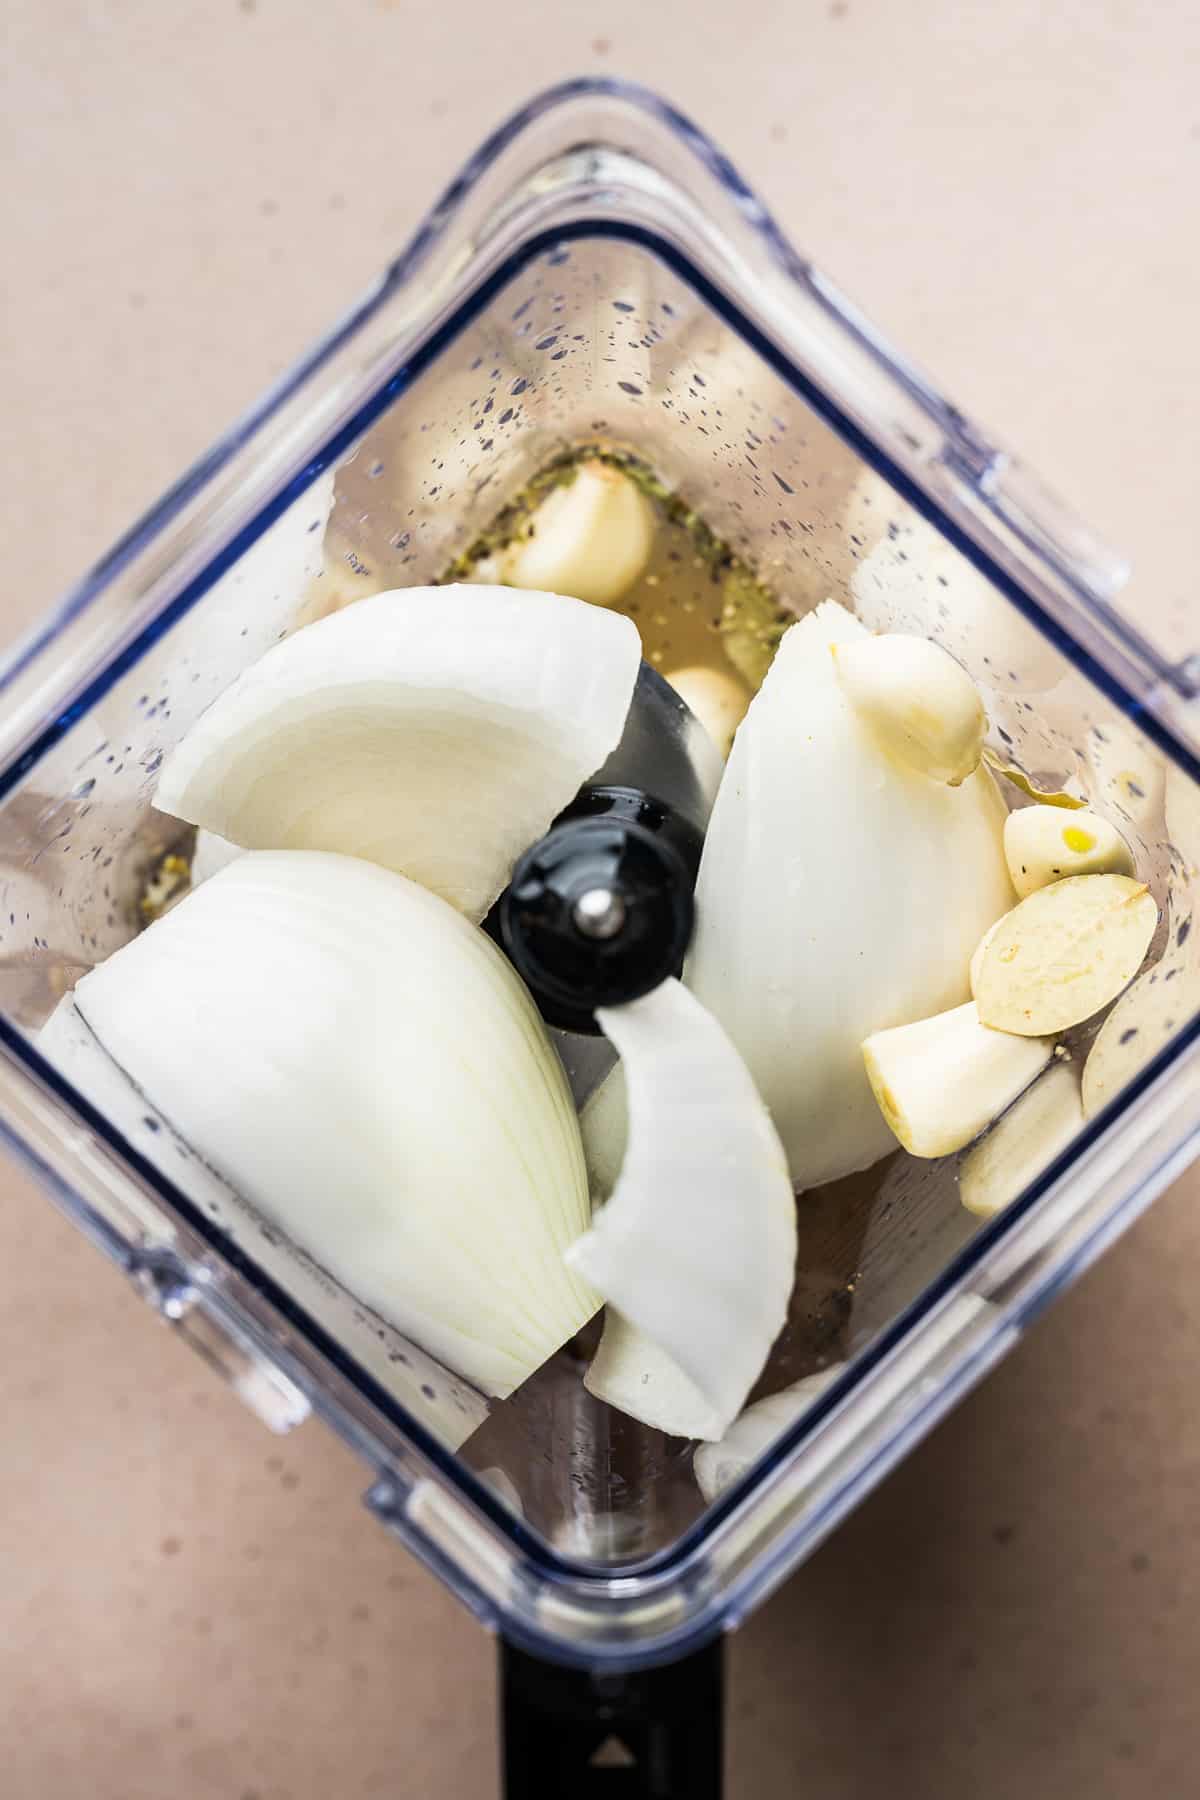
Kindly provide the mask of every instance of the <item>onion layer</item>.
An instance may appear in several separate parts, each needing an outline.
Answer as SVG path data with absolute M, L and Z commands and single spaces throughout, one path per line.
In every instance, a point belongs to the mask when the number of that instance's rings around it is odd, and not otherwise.
M 592 1228 L 568 1251 L 568 1260 L 674 1364 L 709 1410 L 703 1423 L 717 1436 L 739 1412 L 782 1326 L 793 1281 L 796 1240 L 794 1201 L 779 1140 L 744 1065 L 718 1024 L 678 982 L 670 979 L 644 998 L 622 1007 L 597 1010 L 598 1021 L 622 1057 L 629 1107 L 628 1141 L 614 1193 L 594 1217 Z

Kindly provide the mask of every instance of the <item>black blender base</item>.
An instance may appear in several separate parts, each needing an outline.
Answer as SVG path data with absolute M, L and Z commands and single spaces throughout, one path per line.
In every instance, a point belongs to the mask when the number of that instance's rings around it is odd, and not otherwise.
M 544 1662 L 502 1641 L 500 1648 L 500 1694 L 504 1800 L 720 1800 L 722 1784 L 723 1712 L 723 1638 L 718 1639 L 676 1663 L 628 1673 L 597 1672 Z

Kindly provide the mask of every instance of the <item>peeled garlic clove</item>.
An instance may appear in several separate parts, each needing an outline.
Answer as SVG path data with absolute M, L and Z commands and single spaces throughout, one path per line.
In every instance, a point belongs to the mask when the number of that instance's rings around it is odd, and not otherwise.
M 870 1036 L 861 1046 L 868 1079 L 884 1119 L 904 1148 L 916 1157 L 935 1158 L 960 1150 L 988 1127 L 1037 1076 L 1053 1054 L 1054 1039 L 1014 1035 L 982 1025 L 974 1001 L 942 1014 Z
M 677 670 L 666 676 L 667 680 L 707 732 L 724 758 L 728 756 L 734 734 L 750 704 L 751 694 L 744 684 L 733 676 L 712 669 L 696 666 Z
M 702 1444 L 695 1452 L 693 1466 L 698 1485 L 705 1500 L 711 1503 L 763 1455 L 785 1429 L 802 1416 L 816 1399 L 843 1373 L 846 1364 L 838 1363 L 801 1379 L 788 1387 L 757 1402 L 740 1414 L 720 1441 Z
M 980 960 L 975 987 L 980 1020 L 998 1030 L 1033 1036 L 1060 1033 L 1094 1015 L 1118 996 L 1138 972 L 1158 923 L 1158 907 L 1146 886 L 1118 873 L 1068 877 L 1028 896 L 999 923 Z
M 581 462 L 570 481 L 552 489 L 533 514 L 525 531 L 503 555 L 504 580 L 514 587 L 564 594 L 605 607 L 620 599 L 640 576 L 652 553 L 656 522 L 652 503 L 626 474 L 602 461 Z
M 1084 1123 L 1078 1064 L 1057 1059 L 967 1153 L 959 1170 L 960 1197 L 967 1210 L 983 1218 L 991 1218 L 1014 1200 L 1072 1141 Z
M 987 723 L 982 701 L 971 677 L 944 649 L 928 639 L 890 633 L 834 645 L 835 666 L 845 695 L 888 752 L 912 769 L 954 787 L 962 783 L 979 765 Z
M 631 620 L 563 596 L 464 586 L 397 590 L 367 598 L 280 641 L 239 677 L 199 719 L 162 768 L 155 800 L 157 807 L 246 847 L 327 850 L 361 857 L 411 877 L 478 922 L 502 890 L 519 855 L 541 836 L 620 740 L 640 664 L 640 640 Z
M 587 1321 L 600 1302 L 564 1263 L 563 1254 L 588 1223 L 587 1190 L 580 1137 L 565 1075 L 528 993 L 491 940 L 423 887 L 360 859 L 310 852 L 248 852 L 190 894 L 176 908 L 85 976 L 74 991 L 77 1009 L 108 1054 L 202 1159 L 351 1294 L 487 1393 L 506 1396 Z
M 648 995 L 627 1005 L 598 1009 L 597 1020 L 622 1057 L 629 1104 L 628 1143 L 612 1197 L 593 1217 L 592 1226 L 567 1252 L 567 1261 L 675 1365 L 709 1410 L 708 1430 L 718 1435 L 742 1407 L 786 1318 L 796 1252 L 795 1203 L 780 1142 L 749 1074 L 719 1025 L 680 983 L 670 978 Z
M 1129 846 L 1109 821 L 1089 810 L 1067 810 L 1049 805 L 1036 805 L 1011 812 L 1005 824 L 1004 845 L 1010 876 L 1020 899 L 1064 878 L 1092 874 L 1113 873 L 1133 877 L 1136 868 Z

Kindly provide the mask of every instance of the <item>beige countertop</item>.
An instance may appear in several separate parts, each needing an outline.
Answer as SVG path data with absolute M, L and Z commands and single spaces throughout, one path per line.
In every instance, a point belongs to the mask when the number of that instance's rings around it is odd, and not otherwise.
M 9 0 L 2 27 L 3 241 L 4 635 L 21 630 L 366 282 L 488 126 L 535 88 L 579 70 L 628 73 L 663 89 L 711 130 L 806 248 L 967 408 L 992 424 L 1138 564 L 1130 605 L 1200 632 L 1191 528 L 1200 439 L 1195 322 L 1200 313 L 1200 13 L 1192 0 L 1042 6 L 1033 0 L 747 0 L 734 10 L 701 0 L 546 9 L 370 0 Z M 474 1624 L 364 1513 L 359 1467 L 317 1427 L 274 1442 L 133 1299 L 15 1168 L 0 1171 L 0 1722 L 5 1800 L 346 1800 L 359 1795 L 485 1796 L 495 1791 L 492 1648 Z M 1197 1520 L 1200 1182 L 1185 1178 L 732 1644 L 731 1794 L 852 1800 L 884 1792 L 920 1800 L 1190 1794 L 1200 1747 L 1200 1524 Z

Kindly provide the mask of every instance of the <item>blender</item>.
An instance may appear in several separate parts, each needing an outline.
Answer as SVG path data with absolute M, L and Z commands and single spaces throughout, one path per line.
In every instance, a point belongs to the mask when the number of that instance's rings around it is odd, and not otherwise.
M 7 661 L 0 741 L 0 850 L 8 923 L 0 966 L 0 1105 L 7 1139 L 95 1244 L 275 1431 L 318 1415 L 362 1457 L 367 1505 L 501 1638 L 508 1784 L 646 1794 L 717 1792 L 721 1640 L 1015 1341 L 1028 1319 L 1107 1245 L 1195 1154 L 1200 1126 L 1200 933 L 1193 934 L 1200 855 L 1200 661 L 1148 636 L 1120 605 L 1124 564 L 1063 511 L 1021 464 L 950 405 L 781 236 L 762 204 L 702 133 L 656 97 L 616 81 L 577 81 L 538 97 L 491 136 L 431 213 L 412 244 L 320 345 L 217 444 Z M 1107 1097 L 988 1223 L 963 1209 L 956 1159 L 891 1158 L 867 1179 L 801 1199 L 798 1298 L 763 1382 L 766 1395 L 817 1373 L 828 1376 L 711 1500 L 697 1483 L 694 1450 L 597 1402 L 581 1384 L 587 1355 L 571 1344 L 499 1406 L 384 1323 L 257 1217 L 71 1029 L 45 1030 L 78 979 L 134 935 L 151 881 L 191 848 L 151 802 L 162 760 L 239 673 L 319 606 L 442 579 L 542 471 L 582 449 L 632 455 L 798 617 L 833 596 L 872 627 L 927 636 L 953 653 L 986 693 L 994 750 L 1040 792 L 1074 791 L 1119 821 L 1163 914 L 1147 971 L 1126 994 Z M 661 730 L 611 783 L 652 791 Z M 582 1100 L 599 1067 L 566 1044 L 563 1054 Z

